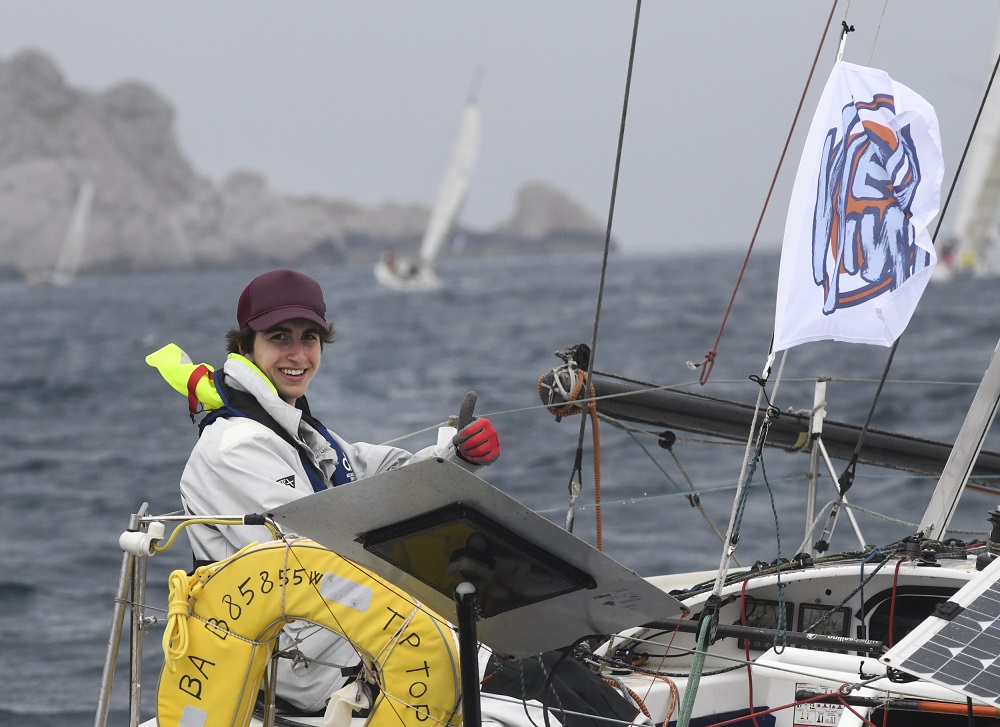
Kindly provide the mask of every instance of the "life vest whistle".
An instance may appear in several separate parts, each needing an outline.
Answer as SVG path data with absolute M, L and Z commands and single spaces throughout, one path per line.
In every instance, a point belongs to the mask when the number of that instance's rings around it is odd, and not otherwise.
M 214 368 L 208 364 L 195 364 L 185 352 L 175 344 L 171 343 L 148 355 L 145 360 L 147 364 L 157 369 L 166 381 L 177 391 L 188 398 L 189 411 L 194 414 L 202 410 L 210 411 L 222 408 L 224 403 L 217 390 L 214 381 Z

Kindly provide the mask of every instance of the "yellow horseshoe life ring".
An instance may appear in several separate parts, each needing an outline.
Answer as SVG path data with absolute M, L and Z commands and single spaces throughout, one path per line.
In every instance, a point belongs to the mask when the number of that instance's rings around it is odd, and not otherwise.
M 166 655 L 157 695 L 157 725 L 162 726 L 245 727 L 250 721 L 265 667 L 279 632 L 288 622 L 305 619 L 347 637 L 363 657 L 375 665 L 381 691 L 365 724 L 374 727 L 426 727 L 462 724 L 459 712 L 461 696 L 457 646 L 450 625 L 382 579 L 312 541 L 306 539 L 249 546 L 229 558 L 198 569 L 192 576 L 175 570 L 170 582 L 170 614 L 164 639 Z

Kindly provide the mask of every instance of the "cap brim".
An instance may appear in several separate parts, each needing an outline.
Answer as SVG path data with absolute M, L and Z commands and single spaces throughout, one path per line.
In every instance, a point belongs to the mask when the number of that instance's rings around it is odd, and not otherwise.
M 256 331 L 266 331 L 286 321 L 296 319 L 304 319 L 315 323 L 325 329 L 329 328 L 329 324 L 325 319 L 310 308 L 294 306 L 289 306 L 266 312 L 248 321 L 247 326 Z

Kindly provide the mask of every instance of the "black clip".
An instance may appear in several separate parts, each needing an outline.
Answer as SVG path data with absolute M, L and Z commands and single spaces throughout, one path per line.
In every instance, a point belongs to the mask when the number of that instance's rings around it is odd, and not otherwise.
M 722 598 L 716 595 L 711 595 L 706 601 L 699 618 L 699 634 L 701 631 L 702 622 L 709 619 L 709 626 L 707 634 L 707 646 L 715 643 L 719 619 L 719 614 L 722 604 Z
M 932 615 L 945 620 L 951 621 L 965 610 L 964 607 L 952 601 L 947 601 L 937 604 Z

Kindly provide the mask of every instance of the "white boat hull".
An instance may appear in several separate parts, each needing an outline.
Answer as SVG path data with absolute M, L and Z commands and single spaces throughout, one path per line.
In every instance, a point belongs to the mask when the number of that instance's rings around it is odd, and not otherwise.
M 423 292 L 436 290 L 441 287 L 441 280 L 433 268 L 416 264 L 412 264 L 402 261 L 398 264 L 390 262 L 391 258 L 382 257 L 374 268 L 374 275 L 377 282 L 384 287 L 394 290 L 401 291 Z
M 746 713 L 751 703 L 759 711 L 796 702 L 797 691 L 832 692 L 859 681 L 860 672 L 883 677 L 870 682 L 855 696 L 900 697 L 965 704 L 965 696 L 927 682 L 892 683 L 876 656 L 788 646 L 775 652 L 770 643 L 752 641 L 749 652 L 752 668 L 743 668 L 748 654 L 741 638 L 722 637 L 709 646 L 700 681 L 696 682 L 689 676 L 697 641 L 697 634 L 648 628 L 628 630 L 597 651 L 607 656 L 624 653 L 634 662 L 646 660 L 636 671 L 619 675 L 622 685 L 639 695 L 656 724 L 677 719 L 680 707 L 691 688 L 697 690 L 692 719 Z M 894 585 L 895 561 L 889 562 L 858 592 L 863 567 L 858 561 L 844 565 L 818 566 L 750 578 L 745 588 L 740 581 L 723 588 L 719 626 L 739 625 L 744 618 L 741 609 L 749 611 L 746 623 L 774 629 L 775 606 L 779 601 L 779 581 L 784 587 L 783 601 L 791 619 L 786 625 L 788 632 L 805 630 L 816 617 L 833 607 L 849 609 L 850 617 L 819 630 L 831 635 L 857 638 L 858 615 L 862 614 L 869 639 L 880 640 L 879 632 L 885 630 Z M 976 574 L 974 558 L 933 567 L 919 561 L 903 562 L 895 585 L 897 594 L 903 593 L 894 616 L 897 626 L 921 620 L 933 606 L 961 588 Z M 810 724 L 845 724 L 853 716 L 841 706 L 816 704 L 811 711 L 822 722 L 803 721 L 800 711 L 790 707 L 773 713 L 776 727 Z M 686 601 L 696 620 L 708 597 L 712 581 L 705 592 Z M 675 588 L 685 580 L 680 575 L 648 580 L 663 588 Z M 863 576 L 869 576 L 879 564 L 864 563 Z M 714 580 L 714 572 L 689 575 Z M 861 714 L 868 715 L 866 708 L 854 707 Z
M 758 714 L 771 709 L 775 727 L 854 724 L 854 715 L 841 705 L 814 703 L 807 713 L 788 705 L 798 702 L 802 692 L 827 693 L 860 681 L 859 674 L 866 674 L 865 686 L 852 691 L 853 696 L 880 699 L 889 697 L 964 704 L 965 696 L 922 680 L 904 683 L 891 680 L 877 657 L 844 649 L 840 651 L 789 646 L 775 650 L 770 643 L 751 640 L 749 647 L 739 638 L 724 635 L 709 645 L 700 680 L 690 677 L 697 634 L 657 626 L 631 629 L 621 633 L 595 651 L 604 675 L 637 695 L 655 724 L 676 722 L 685 699 L 694 698 L 691 720 L 726 719 L 747 714 L 751 705 Z M 817 630 L 829 635 L 854 639 L 859 618 L 871 640 L 883 639 L 893 592 L 898 595 L 893 617 L 902 629 L 924 617 L 926 611 L 964 586 L 976 573 L 974 558 L 943 561 L 936 567 L 920 560 L 904 561 L 897 570 L 895 559 L 887 563 L 859 590 L 860 579 L 872 576 L 879 563 L 855 561 L 805 567 L 751 577 L 744 588 L 743 581 L 735 581 L 721 590 L 720 627 L 742 624 L 764 628 L 777 626 L 775 604 L 784 603 L 788 615 L 787 632 L 801 631 L 831 608 L 844 609 L 848 616 Z M 482 694 L 482 722 L 486 727 L 525 724 L 526 705 L 536 724 L 543 724 L 539 703 Z M 696 620 L 710 593 L 715 571 L 647 578 L 663 590 L 693 589 L 699 584 L 708 584 L 702 593 L 685 599 Z M 297 724 L 323 725 L 323 717 L 291 717 Z M 634 668 L 608 666 L 610 657 L 630 661 Z M 869 718 L 872 707 L 851 707 L 855 712 Z M 155 718 L 142 723 L 142 727 L 158 727 Z M 364 720 L 355 718 L 350 727 L 362 727 Z M 255 716 L 252 727 L 264 724 Z M 551 724 L 560 724 L 550 711 Z

